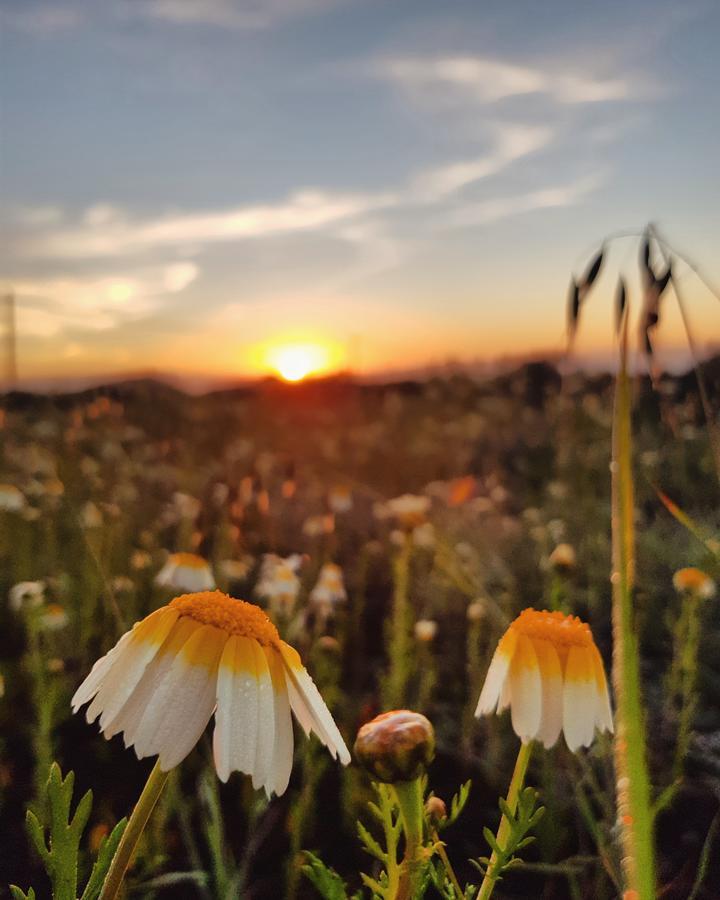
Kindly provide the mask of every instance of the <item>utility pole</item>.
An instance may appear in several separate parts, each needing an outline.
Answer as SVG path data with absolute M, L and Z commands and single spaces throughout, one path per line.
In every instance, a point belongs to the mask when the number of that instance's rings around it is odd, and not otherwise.
M 17 387 L 18 374 L 17 367 L 17 341 L 15 307 L 15 299 L 13 291 L 9 291 L 3 298 L 3 302 L 5 317 L 6 368 L 5 388 L 8 393 Z

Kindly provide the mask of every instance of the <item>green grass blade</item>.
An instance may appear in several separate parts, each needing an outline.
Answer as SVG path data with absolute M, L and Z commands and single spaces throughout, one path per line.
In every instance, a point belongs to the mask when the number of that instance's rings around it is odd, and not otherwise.
M 621 343 L 620 367 L 617 378 L 613 419 L 612 514 L 612 552 L 613 556 L 612 611 L 614 644 L 613 655 L 613 679 L 616 702 L 615 760 L 616 768 L 618 821 L 622 844 L 623 868 L 627 890 L 635 891 L 639 900 L 654 900 L 656 893 L 656 881 L 649 780 L 646 757 L 645 727 L 641 693 L 639 652 L 633 610 L 633 590 L 635 557 L 634 540 L 634 486 L 632 468 L 631 388 L 627 370 L 627 315 Z

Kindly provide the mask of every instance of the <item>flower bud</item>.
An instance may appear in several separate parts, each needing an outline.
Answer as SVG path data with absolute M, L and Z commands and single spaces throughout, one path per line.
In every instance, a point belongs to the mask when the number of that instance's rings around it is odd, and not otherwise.
M 420 619 L 415 623 L 414 630 L 415 637 L 419 642 L 424 643 L 432 642 L 436 635 L 438 627 L 436 620 L 424 619 Z
M 421 775 L 434 757 L 435 741 L 433 726 L 425 716 L 409 710 L 396 710 L 381 714 L 360 728 L 355 742 L 354 751 L 359 762 L 377 780 L 384 783 L 391 783 L 414 780 Z
M 427 799 L 425 806 L 425 810 L 426 816 L 430 823 L 436 826 L 445 819 L 447 818 L 447 810 L 444 802 L 440 797 L 432 796 Z
M 479 598 L 478 599 L 469 604 L 466 611 L 468 621 L 473 622 L 479 622 L 484 618 L 486 611 L 486 603 L 483 599 Z
M 549 560 L 550 565 L 557 571 L 562 572 L 567 572 L 571 570 L 575 567 L 576 559 L 575 549 L 570 545 L 566 543 L 560 543 L 555 548 L 550 555 Z

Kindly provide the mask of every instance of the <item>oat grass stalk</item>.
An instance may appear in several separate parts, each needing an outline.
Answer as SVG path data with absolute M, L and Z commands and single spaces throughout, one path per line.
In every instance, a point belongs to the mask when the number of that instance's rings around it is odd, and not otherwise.
M 612 564 L 613 682 L 616 702 L 615 741 L 616 791 L 618 824 L 622 848 L 622 862 L 626 889 L 640 900 L 655 900 L 656 882 L 649 780 L 646 756 L 645 718 L 642 703 L 639 650 L 633 605 L 635 552 L 634 517 L 634 487 L 632 467 L 631 388 L 627 369 L 628 317 L 626 312 L 620 342 L 620 362 L 616 385 L 613 419 L 612 459 Z

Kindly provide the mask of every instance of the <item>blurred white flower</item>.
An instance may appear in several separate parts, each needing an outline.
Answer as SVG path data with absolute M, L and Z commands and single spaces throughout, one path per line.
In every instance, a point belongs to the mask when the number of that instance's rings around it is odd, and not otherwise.
M 201 557 L 193 553 L 179 552 L 170 555 L 155 579 L 156 584 L 182 591 L 191 592 L 196 592 L 215 589 L 215 581 L 209 563 Z
M 569 543 L 560 543 L 554 549 L 550 555 L 549 560 L 550 565 L 557 570 L 562 571 L 566 571 L 574 568 L 576 561 L 576 554 L 574 549 Z
M 339 565 L 332 563 L 325 563 L 319 573 L 317 581 L 309 596 L 309 602 L 322 617 L 326 618 L 332 614 L 337 604 L 345 602 L 347 597 L 342 570 Z
M 438 629 L 437 621 L 429 619 L 421 619 L 416 621 L 414 628 L 414 634 L 416 639 L 422 643 L 428 643 L 434 640 Z
M 273 554 L 266 554 L 263 559 L 259 579 L 255 589 L 256 596 L 266 599 L 273 615 L 290 615 L 294 608 L 300 589 L 300 580 L 297 574 L 303 559 L 302 555 L 294 554 L 285 559 Z
M 111 584 L 113 592 L 118 593 L 129 593 L 133 591 L 134 587 L 133 581 L 128 577 L 123 575 L 113 577 Z
M 96 504 L 89 500 L 83 507 L 80 513 L 80 518 L 81 526 L 86 529 L 91 529 L 100 527 L 103 522 L 102 514 Z
M 26 506 L 26 499 L 24 495 L 16 486 L 9 484 L 0 484 L 0 510 L 15 512 L 21 511 Z
M 38 607 L 43 603 L 44 599 L 45 583 L 42 581 L 24 581 L 13 586 L 10 590 L 8 595 L 10 608 L 17 612 L 26 607 Z
M 223 560 L 219 563 L 218 567 L 223 576 L 229 580 L 242 580 L 247 577 L 254 564 L 253 556 L 245 555 L 239 559 L 229 559 Z
M 173 495 L 173 504 L 179 515 L 183 519 L 194 520 L 198 515 L 201 509 L 201 505 L 199 500 L 183 492 L 175 492 Z
M 334 514 L 330 513 L 325 514 L 309 516 L 304 522 L 302 528 L 303 534 L 309 537 L 318 537 L 324 535 L 333 533 L 335 525 Z
M 485 618 L 487 606 L 486 601 L 482 598 L 478 598 L 468 605 L 466 613 L 468 621 L 473 622 L 478 622 Z
M 64 608 L 60 605 L 56 603 L 50 603 L 41 612 L 39 621 L 42 629 L 53 631 L 65 628 L 69 621 L 68 616 Z
M 436 540 L 435 528 L 431 522 L 426 522 L 413 529 L 412 535 L 414 544 L 419 547 L 426 549 L 431 549 L 435 546 Z
M 343 514 L 352 510 L 353 506 L 353 497 L 351 487 L 343 485 L 335 485 L 330 490 L 328 494 L 328 504 L 333 513 L 338 514 Z

